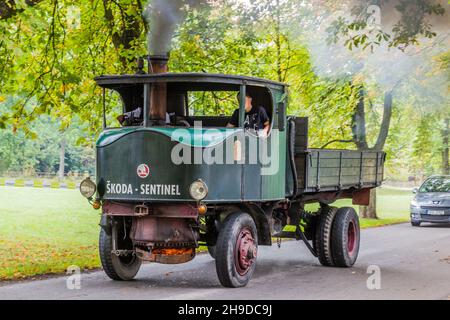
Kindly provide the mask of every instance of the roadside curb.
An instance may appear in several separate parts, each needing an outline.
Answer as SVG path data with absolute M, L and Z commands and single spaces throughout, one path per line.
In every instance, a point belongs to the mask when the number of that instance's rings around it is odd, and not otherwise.
M 12 179 L 8 179 L 0 178 L 0 186 L 17 187 L 22 187 L 43 188 L 66 189 L 75 189 L 79 188 L 80 182 L 75 182 L 71 181 L 63 182 L 47 180 L 38 180 Z

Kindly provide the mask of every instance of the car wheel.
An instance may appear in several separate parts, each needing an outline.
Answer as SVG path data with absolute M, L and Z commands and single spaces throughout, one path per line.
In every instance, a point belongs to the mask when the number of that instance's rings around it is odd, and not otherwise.
M 411 225 L 414 227 L 420 227 L 421 223 L 420 221 L 411 221 Z

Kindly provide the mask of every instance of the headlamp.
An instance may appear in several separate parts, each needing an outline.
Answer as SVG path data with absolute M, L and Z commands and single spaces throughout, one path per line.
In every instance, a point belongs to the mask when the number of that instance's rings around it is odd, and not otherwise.
M 88 177 L 81 182 L 80 185 L 79 190 L 80 188 L 80 193 L 86 198 L 90 199 L 95 194 L 96 190 L 96 184 Z
M 207 196 L 208 190 L 207 185 L 200 179 L 199 179 L 195 181 L 190 185 L 189 191 L 192 198 L 198 201 L 203 199 Z

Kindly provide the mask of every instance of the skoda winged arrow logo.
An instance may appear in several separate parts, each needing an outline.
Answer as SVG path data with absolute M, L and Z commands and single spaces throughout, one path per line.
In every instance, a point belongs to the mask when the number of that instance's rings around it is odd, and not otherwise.
M 432 203 L 436 205 L 440 203 L 440 201 L 434 200 L 436 201 L 432 201 Z
M 145 164 L 140 164 L 137 168 L 137 175 L 141 178 L 146 178 L 149 174 L 150 173 L 149 166 Z

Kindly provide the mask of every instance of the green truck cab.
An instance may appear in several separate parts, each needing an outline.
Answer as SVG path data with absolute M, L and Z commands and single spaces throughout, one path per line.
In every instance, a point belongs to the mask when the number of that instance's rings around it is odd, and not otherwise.
M 287 86 L 278 82 L 242 76 L 196 73 L 168 73 L 163 58 L 157 57 L 148 63 L 153 72 L 128 75 L 99 76 L 95 80 L 105 91 L 112 90 L 118 93 L 123 103 L 123 113 L 142 106 L 143 116 L 141 122 L 127 126 L 108 127 L 104 116 L 104 129 L 96 143 L 97 161 L 95 179 L 85 179 L 80 186 L 80 191 L 97 208 L 101 208 L 102 212 L 99 246 L 101 262 L 106 274 L 114 280 L 129 280 L 135 277 L 143 261 L 172 264 L 187 262 L 194 258 L 199 247 L 204 245 L 215 260 L 218 277 L 222 285 L 228 287 L 238 287 L 247 285 L 255 269 L 259 245 L 271 245 L 274 238 L 291 238 L 302 240 L 323 265 L 349 267 L 355 263 L 359 248 L 359 226 L 358 217 L 352 207 L 336 208 L 329 205 L 339 198 L 352 198 L 354 204 L 368 204 L 370 189 L 381 185 L 385 152 L 320 149 L 308 149 L 308 119 L 286 115 L 288 101 Z M 252 106 L 263 107 L 270 120 L 268 135 L 246 126 L 245 100 L 235 97 L 243 97 L 251 92 Z M 232 128 L 228 125 L 233 108 L 239 109 L 239 125 Z M 321 203 L 318 212 L 305 212 L 305 203 Z M 199 105 L 204 114 L 198 113 Z

